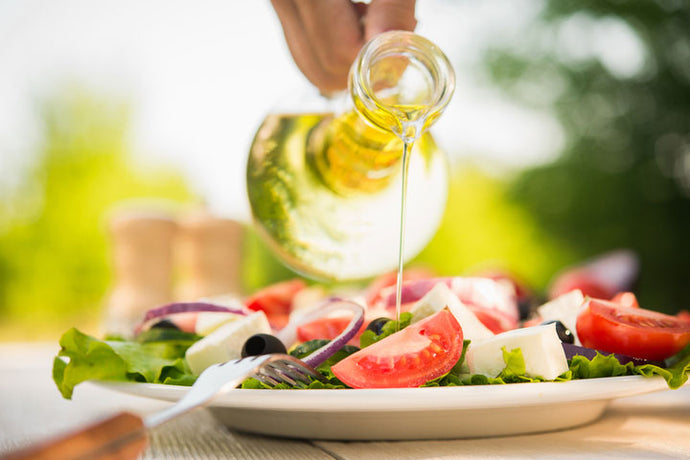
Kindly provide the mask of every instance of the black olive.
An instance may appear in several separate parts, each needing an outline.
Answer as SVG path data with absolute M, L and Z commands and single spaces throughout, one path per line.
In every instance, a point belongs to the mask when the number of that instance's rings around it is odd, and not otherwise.
M 176 324 L 171 321 L 167 319 L 165 319 L 158 322 L 151 326 L 151 328 L 168 329 L 175 329 L 180 330 L 180 329 Z
M 560 321 L 556 320 L 549 320 L 551 321 L 546 321 L 540 324 L 544 325 L 548 324 L 555 323 L 558 336 L 562 343 L 574 344 L 574 336 L 572 332 Z
M 518 300 L 519 319 L 524 321 L 530 317 L 532 313 L 532 309 L 533 305 L 532 299 L 527 298 L 523 298 Z
M 241 351 L 241 357 L 264 355 L 267 354 L 279 353 L 283 354 L 287 353 L 285 345 L 276 337 L 272 335 L 260 333 L 252 336 L 245 342 Z
M 373 320 L 369 323 L 366 329 L 366 330 L 370 330 L 373 331 L 376 335 L 380 335 L 382 333 L 382 329 L 384 325 L 388 323 L 392 319 L 385 317 L 381 317 Z

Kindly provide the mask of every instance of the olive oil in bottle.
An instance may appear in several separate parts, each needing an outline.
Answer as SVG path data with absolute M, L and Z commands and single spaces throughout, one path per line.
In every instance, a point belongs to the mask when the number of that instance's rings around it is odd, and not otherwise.
M 398 232 L 402 179 L 402 141 L 392 133 L 368 125 L 354 111 L 337 116 L 331 113 L 269 115 L 258 130 L 251 148 L 247 172 L 248 195 L 257 228 L 275 252 L 288 266 L 305 275 L 319 279 L 342 281 L 367 278 L 396 268 L 398 258 Z M 415 219 L 409 223 L 406 259 L 416 255 L 432 237 L 442 217 L 445 206 L 448 183 L 446 157 L 437 147 L 431 135 L 425 134 L 420 138 L 411 154 L 408 181 L 410 189 L 420 191 L 410 195 L 407 205 L 408 211 Z

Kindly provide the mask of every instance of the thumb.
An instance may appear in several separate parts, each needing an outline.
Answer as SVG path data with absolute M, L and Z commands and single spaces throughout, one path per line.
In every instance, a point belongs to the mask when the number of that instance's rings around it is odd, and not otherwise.
M 367 41 L 379 34 L 391 30 L 397 30 L 414 31 L 417 22 L 415 18 L 415 6 L 416 0 L 372 0 L 371 4 L 368 6 L 367 13 L 364 19 L 364 24 L 365 40 Z

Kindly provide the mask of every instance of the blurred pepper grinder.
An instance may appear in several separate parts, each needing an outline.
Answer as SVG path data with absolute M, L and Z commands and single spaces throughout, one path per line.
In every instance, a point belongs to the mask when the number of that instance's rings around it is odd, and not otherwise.
M 147 310 L 169 302 L 172 298 L 172 275 L 173 243 L 177 228 L 175 220 L 169 215 L 128 210 L 117 213 L 110 221 L 110 232 L 113 244 L 114 286 L 107 301 L 104 328 L 108 334 L 115 334 L 127 337 L 132 335 L 134 327 L 142 318 Z
M 214 216 L 203 209 L 191 213 L 180 219 L 178 236 L 176 244 L 176 268 L 180 277 L 175 297 L 181 302 L 211 297 L 220 302 L 225 298 L 229 301 L 237 301 L 242 290 L 241 275 L 242 249 L 244 230 L 242 224 L 233 220 Z

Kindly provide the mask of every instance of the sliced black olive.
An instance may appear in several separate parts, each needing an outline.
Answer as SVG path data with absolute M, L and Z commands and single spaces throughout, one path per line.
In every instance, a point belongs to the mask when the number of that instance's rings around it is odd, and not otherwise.
M 543 325 L 555 323 L 558 336 L 562 343 L 574 344 L 574 336 L 572 332 L 560 321 L 556 320 L 544 321 L 546 322 L 540 323 Z
M 151 328 L 168 329 L 175 329 L 180 330 L 180 329 L 176 324 L 171 321 L 167 319 L 164 319 L 152 325 Z
M 252 336 L 245 342 L 241 351 L 241 355 L 243 358 L 249 356 L 255 356 L 267 354 L 279 353 L 283 354 L 287 353 L 285 345 L 276 337 L 272 335 L 260 333 Z
M 388 323 L 392 319 L 384 317 L 380 317 L 373 320 L 369 323 L 366 329 L 366 330 L 370 330 L 374 332 L 376 335 L 380 335 L 382 333 L 382 329 L 384 325 Z

